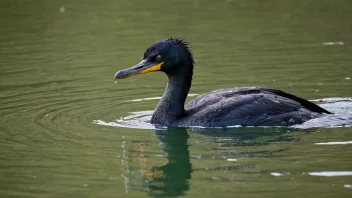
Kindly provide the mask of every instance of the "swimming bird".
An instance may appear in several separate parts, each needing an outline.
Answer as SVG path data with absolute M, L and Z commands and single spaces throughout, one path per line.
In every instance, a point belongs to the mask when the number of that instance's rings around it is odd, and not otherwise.
M 160 126 L 183 127 L 197 126 L 208 127 L 223 127 L 239 125 L 246 126 L 290 126 L 295 124 L 299 124 L 311 119 L 320 117 L 332 113 L 315 104 L 306 100 L 280 90 L 270 88 L 260 87 L 227 88 L 216 90 L 200 95 L 190 102 L 185 105 L 185 101 L 191 86 L 193 70 L 195 63 L 187 41 L 177 38 L 168 38 L 157 42 L 151 46 L 145 51 L 143 59 L 140 63 L 127 69 L 118 71 L 115 75 L 115 80 L 122 79 L 138 74 L 143 74 L 156 71 L 162 71 L 168 76 L 168 82 L 165 91 L 154 112 L 151 119 L 151 123 Z

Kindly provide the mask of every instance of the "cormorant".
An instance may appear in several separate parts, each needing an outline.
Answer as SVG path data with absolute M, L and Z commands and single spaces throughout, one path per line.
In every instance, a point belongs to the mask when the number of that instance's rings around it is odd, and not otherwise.
M 178 38 L 168 38 L 170 39 L 161 40 L 154 44 L 146 50 L 142 61 L 133 67 L 119 71 L 115 75 L 115 80 L 129 77 L 133 75 L 146 73 L 156 71 L 163 71 L 168 77 L 168 82 L 165 91 L 154 112 L 151 119 L 151 123 L 156 125 L 178 127 L 200 126 L 205 127 L 222 127 L 239 125 L 246 126 L 289 126 L 302 123 L 308 120 L 332 113 L 315 104 L 291 94 L 276 89 L 260 87 L 224 88 L 200 95 L 190 102 L 185 105 L 185 101 L 191 86 L 194 65 L 195 63 L 187 42 Z

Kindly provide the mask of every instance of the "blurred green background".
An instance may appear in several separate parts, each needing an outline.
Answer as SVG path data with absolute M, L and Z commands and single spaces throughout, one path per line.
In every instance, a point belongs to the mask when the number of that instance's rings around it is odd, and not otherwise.
M 196 63 L 191 93 L 199 94 L 219 88 L 241 86 L 266 86 L 284 90 L 308 99 L 336 97 L 351 97 L 352 57 L 352 11 L 352 1 L 340 0 L 272 0 L 264 1 L 254 0 L 210 1 L 206 0 L 150 1 L 135 0 L 123 1 L 87 1 L 1 0 L 0 8 L 0 197 L 144 197 L 151 194 L 153 184 L 145 182 L 145 177 L 150 178 L 146 171 L 158 166 L 164 172 L 176 170 L 177 166 L 162 169 L 176 154 L 160 145 L 163 141 L 153 135 L 155 131 L 95 125 L 92 120 L 112 122 L 133 112 L 153 110 L 158 101 L 126 102 L 135 99 L 161 96 L 165 86 L 166 77 L 160 72 L 129 78 L 114 85 L 113 78 L 116 71 L 129 67 L 140 61 L 146 48 L 160 39 L 179 36 L 190 42 Z M 196 133 L 184 134 L 179 138 L 164 138 L 181 146 L 181 172 L 175 175 L 185 175 L 181 183 L 187 188 L 177 189 L 175 184 L 164 192 L 176 192 L 159 196 L 216 197 L 238 196 L 243 197 L 315 197 L 330 196 L 347 197 L 352 191 L 343 186 L 352 183 L 351 177 L 312 177 L 304 173 L 312 171 L 337 170 L 351 170 L 351 145 L 315 147 L 314 142 L 351 140 L 351 128 L 322 129 L 305 132 L 295 130 L 288 133 L 270 133 L 269 138 L 263 138 L 263 134 L 250 138 L 241 135 L 229 137 L 234 141 L 230 144 L 220 144 L 217 138 Z M 251 154 L 231 154 L 238 162 L 228 162 L 222 153 L 229 152 L 246 152 Z M 272 177 L 269 172 L 290 172 L 284 177 Z M 257 151 L 271 155 L 256 156 Z M 198 158 L 193 156 L 212 156 L 207 158 Z M 192 174 L 188 167 L 192 164 Z M 230 168 L 233 163 L 238 167 Z M 154 179 L 161 178 L 153 174 Z

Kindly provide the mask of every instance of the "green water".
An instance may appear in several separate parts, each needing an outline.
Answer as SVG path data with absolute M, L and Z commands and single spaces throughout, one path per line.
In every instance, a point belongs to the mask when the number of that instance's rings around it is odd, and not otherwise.
M 128 116 L 130 112 L 152 111 L 158 100 L 130 101 L 136 99 L 161 96 L 164 89 L 166 78 L 162 73 L 153 73 L 131 77 L 114 85 L 113 78 L 116 71 L 132 66 L 140 61 L 145 49 L 158 40 L 179 35 L 191 43 L 196 64 L 191 93 L 199 94 L 220 88 L 239 86 L 266 86 L 284 90 L 307 99 L 315 99 L 352 96 L 352 11 L 352 1 L 309 0 L 231 1 L 143 1 L 139 0 L 119 1 L 49 1 L 1 0 L 0 8 L 0 197 L 189 197 L 351 197 L 352 176 L 313 176 L 311 172 L 336 171 L 352 171 L 352 144 L 332 145 L 320 145 L 314 143 L 352 141 L 352 127 L 309 129 L 311 130 L 242 128 L 229 130 L 225 133 L 203 133 L 180 129 L 161 131 L 115 127 L 95 124 L 94 119 L 109 122 Z

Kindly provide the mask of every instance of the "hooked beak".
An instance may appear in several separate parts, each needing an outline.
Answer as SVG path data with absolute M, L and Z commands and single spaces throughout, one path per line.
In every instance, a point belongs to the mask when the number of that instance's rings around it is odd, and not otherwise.
M 159 71 L 164 63 L 165 62 L 157 63 L 158 64 L 148 61 L 150 60 L 142 60 L 141 62 L 136 65 L 131 67 L 127 69 L 118 71 L 115 75 L 115 81 L 119 79 L 123 79 L 138 74 L 143 74 L 155 71 Z

